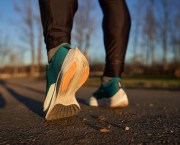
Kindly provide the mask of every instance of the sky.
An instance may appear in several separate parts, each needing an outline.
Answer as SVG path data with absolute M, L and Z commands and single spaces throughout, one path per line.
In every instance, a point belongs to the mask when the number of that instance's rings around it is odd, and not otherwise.
M 21 40 L 18 35 L 18 30 L 16 25 L 18 22 L 18 16 L 14 9 L 14 6 L 15 2 L 20 2 L 20 0 L 19 1 L 15 0 L 0 0 L 0 16 L 1 20 L 0 27 L 0 37 L 3 37 L 0 39 L 6 39 L 6 38 L 11 42 L 12 50 L 15 49 L 19 49 L 20 53 L 22 51 L 18 48 L 17 47 L 22 44 Z M 98 3 L 98 0 L 94 0 L 95 4 L 95 11 L 97 18 L 97 28 L 95 33 L 92 39 L 92 44 L 90 50 L 89 48 L 89 52 L 90 56 L 93 56 L 92 59 L 97 59 L 101 62 L 104 62 L 105 55 L 103 41 L 103 35 L 101 27 L 102 19 L 102 13 Z M 130 40 L 128 46 L 126 58 L 127 60 L 131 58 L 132 56 L 132 42 L 131 38 L 133 34 L 131 30 L 130 36 Z M 128 0 L 126 1 L 127 3 L 131 14 L 132 12 L 133 14 L 133 7 L 137 0 Z M 25 63 L 28 64 L 30 63 L 30 50 L 29 48 L 26 52 L 25 57 Z M 47 63 L 47 61 L 45 45 L 43 47 L 43 62 L 46 63 Z M 35 11 L 39 11 L 36 6 L 37 6 L 37 0 L 32 0 L 34 1 L 33 6 L 35 9 L 36 7 Z M 133 20 L 132 22 L 132 28 L 133 26 Z M 133 28 L 130 29 L 133 30 Z M 98 37 L 98 42 L 97 40 Z

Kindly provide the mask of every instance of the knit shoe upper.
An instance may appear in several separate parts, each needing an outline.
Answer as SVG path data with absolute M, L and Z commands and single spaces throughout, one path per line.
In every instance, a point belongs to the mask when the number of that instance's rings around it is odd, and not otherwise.
M 46 66 L 46 78 L 47 82 L 46 89 L 46 96 L 48 92 L 50 87 L 53 83 L 56 83 L 56 80 L 62 65 L 67 54 L 69 49 L 70 49 L 70 45 L 68 44 L 64 44 L 64 45 L 60 47 L 52 58 L 49 63 L 50 64 Z
M 105 84 L 101 84 L 98 90 L 94 93 L 93 94 L 94 97 L 96 97 L 96 99 L 106 98 L 110 98 L 111 97 L 115 95 L 113 94 L 116 94 L 118 90 L 123 86 L 121 86 L 122 82 L 121 84 L 121 79 L 118 77 L 116 77 L 110 80 L 110 81 Z
M 116 107 L 123 107 L 128 106 L 128 99 L 126 94 L 122 88 L 121 78 L 115 77 L 105 84 L 101 84 L 97 91 L 89 98 L 88 102 L 90 106 L 99 106 Z

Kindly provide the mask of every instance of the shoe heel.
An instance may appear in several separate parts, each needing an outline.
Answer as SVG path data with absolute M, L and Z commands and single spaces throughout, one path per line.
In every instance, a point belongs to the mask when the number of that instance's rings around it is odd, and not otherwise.
M 89 67 L 87 66 L 86 65 L 83 73 L 82 78 L 79 84 L 79 88 L 80 87 L 84 84 L 87 79 L 89 75 Z
M 65 92 L 67 89 L 69 85 L 70 81 L 72 78 L 76 70 L 77 66 L 76 62 L 73 62 L 67 71 L 66 73 L 65 71 L 64 77 L 62 79 L 62 83 L 59 91 Z
M 76 48 L 77 52 L 77 55 L 81 56 L 82 65 L 82 69 L 81 67 L 82 71 L 81 77 L 78 87 L 80 87 L 85 83 L 88 78 L 90 69 L 89 68 L 89 64 L 86 58 L 78 48 Z

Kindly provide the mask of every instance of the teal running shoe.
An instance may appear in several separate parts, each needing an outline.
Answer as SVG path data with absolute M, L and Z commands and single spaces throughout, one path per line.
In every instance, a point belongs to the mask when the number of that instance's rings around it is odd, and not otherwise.
M 50 61 L 48 66 L 46 68 L 46 78 L 47 82 L 46 89 L 46 96 L 43 107 L 46 114 L 45 118 L 48 120 L 53 120 L 67 117 L 75 115 L 80 111 L 80 106 L 77 101 L 75 97 L 75 94 L 78 89 L 84 84 L 88 77 L 89 73 L 89 65 L 87 60 L 83 54 L 82 54 L 78 48 L 70 48 L 70 44 L 64 44 L 64 45 L 60 47 Z
M 122 86 L 121 79 L 119 77 L 115 77 L 105 84 L 101 84 L 97 91 L 89 98 L 89 105 L 92 106 L 98 106 L 115 107 L 123 107 L 128 106 L 128 99 L 126 94 L 122 88 Z

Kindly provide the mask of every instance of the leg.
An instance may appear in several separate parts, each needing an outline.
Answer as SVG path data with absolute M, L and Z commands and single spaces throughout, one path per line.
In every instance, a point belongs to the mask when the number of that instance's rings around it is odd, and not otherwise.
M 122 88 L 121 75 L 123 71 L 125 55 L 127 47 L 128 40 L 130 27 L 130 17 L 127 6 L 126 5 L 125 0 L 99 0 L 99 2 L 104 14 L 103 23 L 104 41 L 106 53 L 106 64 L 104 72 L 102 79 L 102 82 L 99 88 L 92 96 L 89 100 L 89 104 L 92 106 L 98 106 L 119 107 L 124 107 L 128 105 L 128 99 L 126 94 Z
M 43 107 L 46 114 L 45 118 L 48 120 L 58 119 L 75 115 L 79 112 L 80 106 L 75 98 L 75 94 L 78 89 L 83 85 L 87 78 L 89 73 L 89 66 L 87 61 L 83 54 L 79 50 L 78 48 L 71 48 L 70 43 L 71 32 L 73 21 L 74 15 L 77 9 L 77 0 L 39 0 L 41 15 L 42 22 L 44 33 L 45 41 L 48 53 L 49 64 L 46 68 L 46 78 L 47 82 L 46 89 L 46 96 Z
M 41 17 L 43 29 L 47 51 L 63 43 L 69 43 L 70 45 L 71 33 L 73 22 L 74 15 L 77 9 L 78 5 L 78 4 L 77 0 L 39 0 L 40 11 L 41 13 Z
M 111 77 L 120 77 L 122 72 L 123 72 L 124 62 L 127 46 L 129 36 L 130 26 L 130 17 L 129 13 L 125 0 L 99 0 L 100 5 L 103 11 L 104 16 L 103 21 L 104 42 L 105 46 L 106 54 L 106 64 L 103 77 L 104 76 Z

